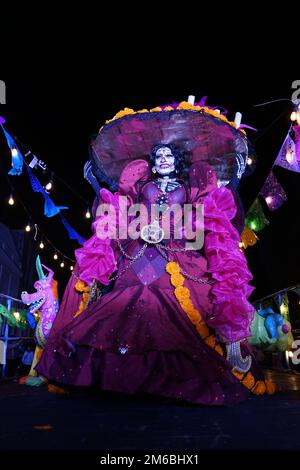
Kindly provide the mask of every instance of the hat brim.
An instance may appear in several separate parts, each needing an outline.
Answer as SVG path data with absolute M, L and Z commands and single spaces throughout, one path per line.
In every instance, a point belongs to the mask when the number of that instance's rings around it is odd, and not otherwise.
M 200 161 L 205 161 L 215 168 L 218 174 L 231 174 L 234 170 L 237 143 L 248 139 L 231 125 L 202 111 L 182 110 L 174 110 L 172 111 L 137 113 L 128 115 L 113 121 L 103 127 L 96 138 L 92 143 L 93 157 L 97 165 L 106 176 L 114 181 L 118 181 L 123 168 L 131 161 L 137 159 L 148 159 L 152 148 L 158 144 L 173 144 L 184 153 L 188 164 Z

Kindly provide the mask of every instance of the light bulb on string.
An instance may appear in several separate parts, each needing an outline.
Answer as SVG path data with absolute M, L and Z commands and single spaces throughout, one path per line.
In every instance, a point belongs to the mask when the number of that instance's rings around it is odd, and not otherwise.
M 30 224 L 28 223 L 25 228 L 26 233 L 27 232 L 30 232 L 31 228 Z
M 49 191 L 53 188 L 53 182 L 54 174 L 55 173 L 51 172 L 51 176 L 49 181 L 46 185 L 45 188 L 48 192 Z
M 44 249 L 45 245 L 44 245 L 43 241 L 41 241 L 39 247 L 41 248 L 39 249 Z
M 58 256 L 56 252 L 53 257 L 54 260 L 57 260 L 58 258 Z
M 266 202 L 269 207 L 272 205 L 273 201 L 273 197 L 271 196 L 267 196 L 265 199 Z
M 11 194 L 9 199 L 8 202 L 9 205 L 13 206 L 15 203 L 14 199 L 12 194 Z
M 18 312 L 14 312 L 13 314 L 14 318 L 18 321 L 20 320 L 20 313 Z
M 74 267 L 72 266 L 70 266 L 70 270 L 73 271 Z
M 280 311 L 282 315 L 286 315 L 288 313 L 288 309 L 286 305 L 285 304 L 281 304 L 280 309 Z
M 60 264 L 60 267 L 63 268 L 64 268 L 65 265 L 63 260 Z
M 91 218 L 91 214 L 89 209 L 88 208 L 85 214 L 85 216 L 88 220 L 89 219 Z
M 250 167 L 253 163 L 253 160 L 250 156 L 247 160 L 247 163 Z
M 288 163 L 292 164 L 295 163 L 295 156 L 294 152 L 292 148 L 289 148 L 287 151 L 286 155 L 286 159 Z
M 292 122 L 295 122 L 297 119 L 297 112 L 295 111 L 293 111 L 290 118 Z
M 48 192 L 49 191 L 52 189 L 53 185 L 52 180 L 51 180 L 46 184 L 45 188 Z
M 250 224 L 250 226 L 251 230 L 256 231 L 258 228 L 258 226 L 256 222 L 254 221 L 253 220 Z

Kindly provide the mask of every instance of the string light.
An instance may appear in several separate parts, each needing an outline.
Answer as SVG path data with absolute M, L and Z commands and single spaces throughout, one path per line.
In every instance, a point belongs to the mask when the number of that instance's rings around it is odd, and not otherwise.
M 18 321 L 20 320 L 20 313 L 18 312 L 14 312 L 13 314 L 14 318 Z
M 45 245 L 44 241 L 46 241 L 48 245 L 52 248 L 54 253 L 53 255 L 53 259 L 56 260 L 59 258 L 58 253 L 62 255 L 63 258 L 69 260 L 70 264 L 76 262 L 71 257 L 66 256 L 58 250 L 56 248 L 52 243 L 45 235 L 35 223 L 34 226 L 33 240 L 36 241 L 38 237 L 38 232 L 40 232 L 41 238 L 39 245 L 39 249 L 44 249 Z M 25 205 L 21 197 L 19 200 L 21 205 L 26 213 L 29 220 L 24 229 L 27 233 L 31 232 L 32 228 L 32 224 L 30 223 L 31 215 Z M 8 204 L 12 206 L 16 203 L 13 196 L 13 191 L 14 189 L 10 182 L 8 181 L 12 191 L 8 200 Z M 65 265 L 63 262 L 63 268 Z
M 292 122 L 295 122 L 297 119 L 297 112 L 295 111 L 293 111 L 290 118 Z
M 253 221 L 250 223 L 250 226 L 251 230 L 256 231 L 258 229 L 258 225 L 257 222 Z
M 247 163 L 250 167 L 253 163 L 253 160 L 250 156 L 247 160 Z
M 88 220 L 89 219 L 91 218 L 91 214 L 89 210 L 89 208 L 86 212 L 85 216 Z
M 296 122 L 297 120 L 297 124 L 300 125 L 300 106 L 298 105 L 294 111 L 292 113 L 290 118 L 292 122 Z
M 280 307 L 280 311 L 282 315 L 286 315 L 288 312 L 288 307 L 284 304 L 283 303 Z
M 295 155 L 292 149 L 293 148 L 289 148 L 287 151 L 286 156 L 286 160 L 289 162 L 287 163 L 293 164 L 295 161 Z
M 70 270 L 73 271 L 74 267 L 72 266 L 70 266 Z
M 50 191 L 52 188 L 53 187 L 52 180 L 51 180 L 46 184 L 45 189 L 48 191 Z
M 65 265 L 63 261 L 60 263 L 60 267 L 63 268 L 64 268 Z
M 267 196 L 265 199 L 266 202 L 269 207 L 271 205 L 273 201 L 273 197 L 271 196 Z
M 8 202 L 9 205 L 13 206 L 15 203 L 14 199 L 12 194 L 11 194 L 9 199 Z

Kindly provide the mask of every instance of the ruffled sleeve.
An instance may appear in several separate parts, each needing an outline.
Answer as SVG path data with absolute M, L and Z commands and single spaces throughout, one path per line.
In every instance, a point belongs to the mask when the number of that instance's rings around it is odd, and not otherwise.
M 79 278 L 90 286 L 94 279 L 104 285 L 108 285 L 110 276 L 116 269 L 116 263 L 114 251 L 112 247 L 112 238 L 110 230 L 114 227 L 116 228 L 117 226 L 119 203 L 118 204 L 119 197 L 118 193 L 113 194 L 109 191 L 105 189 L 101 189 L 100 192 L 101 203 L 109 204 L 116 210 L 104 215 L 102 214 L 98 216 L 93 224 L 94 235 L 83 244 L 82 248 L 75 250 L 75 254 L 79 269 Z M 106 225 L 108 229 L 105 235 L 103 234 L 103 230 L 99 231 L 100 225 L 102 229 Z
M 213 305 L 213 314 L 207 320 L 208 325 L 213 328 L 221 339 L 226 342 L 233 342 L 241 340 L 251 335 L 250 328 L 254 315 L 254 308 L 247 300 L 254 289 L 248 284 L 251 280 L 252 276 L 247 266 L 246 258 L 239 248 L 240 235 L 230 221 L 234 219 L 237 210 L 234 198 L 230 190 L 225 187 L 221 187 L 210 192 L 204 199 L 205 246 L 205 251 L 208 263 L 208 270 L 215 282 L 211 290 L 211 298 Z

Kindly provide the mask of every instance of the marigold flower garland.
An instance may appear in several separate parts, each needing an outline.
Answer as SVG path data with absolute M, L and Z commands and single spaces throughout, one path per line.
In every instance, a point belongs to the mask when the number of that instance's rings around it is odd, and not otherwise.
M 182 101 L 179 105 L 174 106 L 168 106 L 163 109 L 160 107 L 156 107 L 149 110 L 145 109 L 140 110 L 136 111 L 130 108 L 126 108 L 120 111 L 111 119 L 107 120 L 105 124 L 108 124 L 113 121 L 119 119 L 123 118 L 124 116 L 142 113 L 157 112 L 163 112 L 179 110 L 183 110 L 203 112 L 217 119 L 221 120 L 232 127 L 237 128 L 236 123 L 227 119 L 227 117 L 221 114 L 216 110 L 204 106 L 194 105 L 186 101 Z M 244 129 L 239 128 L 238 131 L 246 134 Z M 103 127 L 101 127 L 100 132 Z
M 188 288 L 184 286 L 185 277 L 180 272 L 180 266 L 175 262 L 171 261 L 166 266 L 167 273 L 171 275 L 170 280 L 174 288 L 174 294 L 184 312 L 185 312 L 192 323 L 193 323 L 204 342 L 222 356 L 225 356 L 222 348 L 203 320 L 199 311 L 195 308 L 191 299 L 190 298 L 190 292 Z M 266 393 L 271 395 L 275 393 L 275 385 L 270 381 L 256 381 L 251 371 L 245 374 L 232 370 L 233 375 L 248 389 L 255 395 L 262 395 Z
M 79 316 L 86 308 L 88 303 L 90 287 L 82 281 L 80 280 L 76 283 L 75 287 L 76 291 L 82 293 L 82 299 L 79 305 L 78 311 L 75 314 L 73 318 L 75 318 Z
M 180 274 L 180 268 L 178 264 L 174 262 L 169 262 L 166 267 L 166 271 L 171 275 L 171 283 L 175 288 L 174 292 L 177 299 L 180 305 L 191 321 L 195 326 L 202 339 L 211 347 L 216 350 L 219 354 L 223 356 L 223 351 L 220 345 L 216 341 L 214 336 L 210 334 L 210 331 L 203 320 L 199 311 L 195 308 L 191 299 L 190 298 L 190 292 L 188 288 L 183 286 L 185 278 Z

